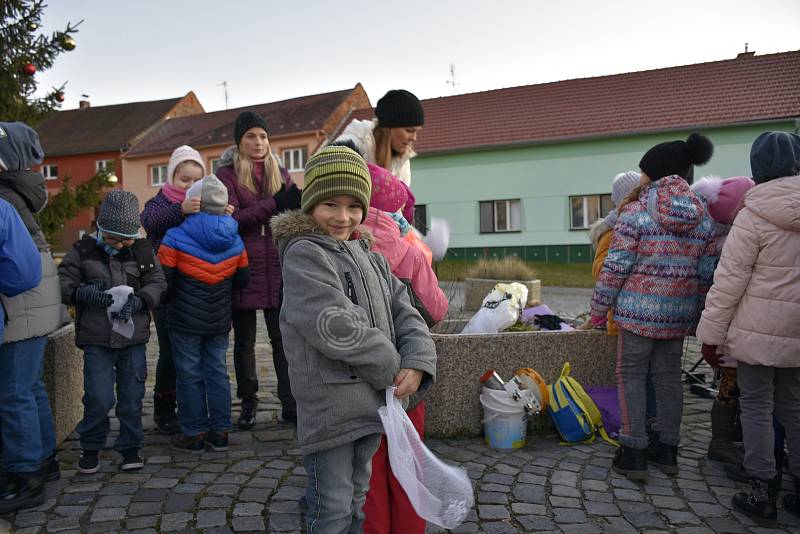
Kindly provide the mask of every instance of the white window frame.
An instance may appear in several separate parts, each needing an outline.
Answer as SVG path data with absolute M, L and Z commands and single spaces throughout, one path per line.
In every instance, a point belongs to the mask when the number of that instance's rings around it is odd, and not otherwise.
M 479 233 L 502 233 L 521 232 L 522 222 L 521 202 L 520 199 L 503 199 L 501 200 L 488 200 L 479 202 Z M 481 227 L 481 216 L 480 209 L 481 205 L 487 203 L 491 203 L 492 209 L 492 230 L 486 230 Z M 519 216 L 517 221 L 518 227 L 513 227 L 513 206 L 517 206 L 516 210 Z M 500 222 L 497 217 L 502 210 L 505 215 L 505 227 L 500 228 Z
M 167 176 L 168 164 L 158 164 L 156 165 L 152 165 L 149 167 L 150 183 L 151 187 L 161 187 L 167 183 Z M 155 178 L 154 171 L 158 171 L 158 182 Z
M 304 166 L 306 161 L 308 152 L 306 147 L 294 147 L 283 149 L 281 158 L 287 170 L 291 172 L 300 172 L 304 170 Z M 299 159 L 299 165 L 297 164 Z
M 570 230 L 588 230 L 594 222 L 605 217 L 608 213 L 603 213 L 603 198 L 612 196 L 609 194 L 590 194 L 588 195 L 573 195 L 569 197 L 569 222 Z M 573 199 L 582 198 L 583 226 L 574 226 Z M 589 213 L 589 203 L 592 198 L 597 198 L 597 210 L 593 215 Z
M 58 166 L 55 164 L 47 164 L 42 166 L 42 174 L 46 180 L 54 180 L 58 179 Z
M 99 172 L 103 170 L 107 170 L 109 166 L 109 163 L 112 167 L 114 163 L 114 159 L 105 159 L 103 160 L 96 160 L 96 172 Z

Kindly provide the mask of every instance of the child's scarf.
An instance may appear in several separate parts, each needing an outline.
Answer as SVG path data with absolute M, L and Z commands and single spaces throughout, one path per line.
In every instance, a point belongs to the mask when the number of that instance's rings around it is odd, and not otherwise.
M 171 184 L 164 184 L 162 187 L 162 191 L 167 198 L 171 202 L 180 204 L 185 200 L 186 190 L 177 188 Z

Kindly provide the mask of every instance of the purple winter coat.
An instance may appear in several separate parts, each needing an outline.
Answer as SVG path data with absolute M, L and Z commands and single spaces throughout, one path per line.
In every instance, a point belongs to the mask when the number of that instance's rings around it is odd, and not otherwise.
M 145 230 L 148 238 L 152 243 L 154 251 L 157 253 L 162 240 L 164 236 L 169 229 L 180 225 L 184 220 L 181 205 L 168 199 L 161 189 L 157 194 L 145 203 L 145 207 L 140 216 L 142 226 Z
M 240 235 L 245 245 L 249 262 L 250 278 L 247 286 L 240 289 L 234 289 L 232 303 L 234 310 L 255 310 L 280 307 L 280 294 L 282 282 L 281 271 L 277 250 L 273 241 L 270 223 L 272 216 L 277 214 L 275 201 L 272 196 L 262 197 L 240 185 L 232 165 L 218 167 L 216 175 L 228 189 L 229 203 L 235 207 L 233 218 L 238 222 Z M 287 188 L 294 185 L 288 172 L 281 168 L 281 173 Z

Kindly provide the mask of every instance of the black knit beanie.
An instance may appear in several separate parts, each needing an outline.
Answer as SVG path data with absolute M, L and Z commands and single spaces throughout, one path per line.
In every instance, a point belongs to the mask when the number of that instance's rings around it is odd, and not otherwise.
M 661 143 L 648 150 L 642 158 L 639 164 L 640 169 L 653 181 L 668 176 L 677 175 L 685 179 L 688 177 L 693 165 L 702 165 L 709 161 L 713 153 L 713 145 L 707 137 L 697 133 L 693 133 L 684 141 L 673 141 Z
M 756 184 L 764 183 L 772 179 L 800 175 L 800 135 L 784 132 L 765 132 L 758 136 L 752 146 L 750 156 L 752 175 Z
M 259 115 L 251 111 L 243 111 L 237 118 L 235 122 L 235 134 L 234 132 L 236 146 L 238 147 L 242 138 L 246 132 L 252 128 L 261 128 L 268 133 L 266 121 Z
M 375 114 L 378 120 L 378 126 L 386 128 L 403 127 L 411 127 L 422 126 L 424 123 L 424 111 L 421 103 L 417 97 L 409 91 L 403 90 L 390 90 L 378 101 L 375 110 Z

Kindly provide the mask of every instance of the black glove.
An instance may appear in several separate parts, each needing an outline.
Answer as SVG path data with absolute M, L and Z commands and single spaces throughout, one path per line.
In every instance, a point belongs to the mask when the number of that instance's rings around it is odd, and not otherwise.
M 547 330 L 560 330 L 561 328 L 562 319 L 556 315 L 534 315 L 534 323 L 538 325 Z
M 97 285 L 92 284 L 90 285 L 83 285 L 75 289 L 72 296 L 72 300 L 75 304 L 91 306 L 103 309 L 109 307 L 113 301 L 113 297 L 109 294 L 102 291 Z
M 279 212 L 300 208 L 301 192 L 294 184 L 287 189 L 285 184 L 282 185 L 280 190 L 273 195 L 276 205 L 276 211 Z
M 133 294 L 129 294 L 128 298 L 126 302 L 119 311 L 111 314 L 113 319 L 118 319 L 124 321 L 130 319 L 132 315 L 141 310 L 143 306 L 143 302 L 141 298 Z

